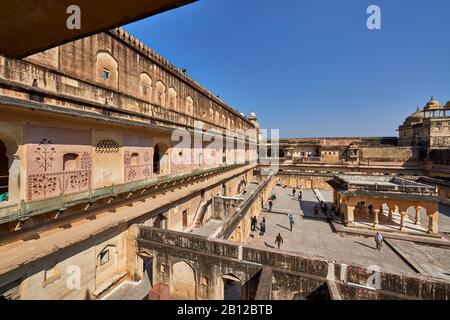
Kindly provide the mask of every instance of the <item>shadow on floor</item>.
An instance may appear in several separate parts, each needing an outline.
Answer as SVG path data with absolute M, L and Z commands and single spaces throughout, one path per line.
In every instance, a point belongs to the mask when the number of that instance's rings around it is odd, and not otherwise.
M 277 226 L 288 231 L 291 231 L 290 228 L 283 226 L 279 224 L 277 224 Z
M 373 247 L 369 245 L 356 241 L 354 242 L 365 247 L 369 248 L 373 250 L 377 250 L 376 247 Z
M 271 245 L 270 245 L 266 242 L 264 242 L 265 246 L 271 249 L 275 249 L 275 247 Z

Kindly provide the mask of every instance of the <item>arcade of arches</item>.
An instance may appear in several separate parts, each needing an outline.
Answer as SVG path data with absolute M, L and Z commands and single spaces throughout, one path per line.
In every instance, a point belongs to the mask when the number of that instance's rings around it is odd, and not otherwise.
M 389 228 L 397 228 L 400 232 L 423 233 L 427 233 L 436 236 L 439 232 L 438 224 L 439 220 L 439 214 L 438 203 L 435 201 L 419 201 L 391 198 L 381 198 L 373 196 L 343 196 L 334 191 L 334 204 L 342 214 L 341 216 L 345 225 L 351 227 L 362 227 L 367 226 L 381 230 Z M 413 209 L 414 217 L 411 222 L 408 215 L 408 209 Z M 425 217 L 420 217 L 425 210 L 427 221 L 425 221 Z
M 6 201 L 7 199 L 8 190 L 9 176 L 9 161 L 7 156 L 6 155 L 6 147 L 4 143 L 0 140 L 0 202 Z

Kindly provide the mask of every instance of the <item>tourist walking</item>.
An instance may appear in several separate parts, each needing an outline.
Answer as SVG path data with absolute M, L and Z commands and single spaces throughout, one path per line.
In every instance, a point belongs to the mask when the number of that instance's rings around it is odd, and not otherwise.
M 277 244 L 278 250 L 280 249 L 281 245 L 284 242 L 282 237 L 280 233 L 279 233 L 275 240 L 275 244 Z
M 264 236 L 264 235 L 266 231 L 266 222 L 264 217 L 262 221 L 260 224 L 260 236 Z
M 251 223 L 251 231 L 256 231 L 257 225 L 258 223 L 257 218 L 255 215 L 253 218 L 252 216 Z
M 301 202 L 302 200 L 302 191 L 299 191 L 298 196 L 298 201 Z
M 269 211 L 271 212 L 272 211 L 273 203 L 272 201 L 269 201 Z
M 378 231 L 376 235 L 375 234 L 375 238 L 376 246 L 377 250 L 381 252 L 382 248 L 383 238 L 382 236 Z
M 292 214 L 289 214 L 288 219 L 289 217 L 290 228 L 291 233 L 293 229 L 293 225 L 295 224 L 294 218 Z
M 296 193 L 296 189 L 294 186 L 293 191 L 293 195 L 295 198 Z

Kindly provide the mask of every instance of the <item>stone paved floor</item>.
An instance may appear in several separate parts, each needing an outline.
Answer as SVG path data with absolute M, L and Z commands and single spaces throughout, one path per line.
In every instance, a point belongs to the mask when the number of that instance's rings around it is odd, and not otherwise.
M 256 231 L 248 243 L 261 247 L 275 247 L 275 237 L 280 232 L 284 240 L 281 250 L 297 252 L 313 256 L 318 256 L 334 260 L 340 263 L 363 265 L 367 267 L 376 265 L 385 270 L 400 271 L 407 273 L 416 273 L 413 269 L 406 263 L 389 247 L 385 245 L 381 253 L 376 250 L 374 240 L 368 238 L 349 236 L 344 237 L 333 232 L 330 224 L 325 221 L 325 217 L 322 212 L 318 217 L 312 212 L 317 200 L 312 190 L 304 190 L 301 208 L 296 198 L 292 196 L 292 189 L 284 189 L 276 186 L 275 192 L 278 198 L 274 201 L 273 213 L 265 212 L 264 216 L 267 222 L 267 232 L 262 238 Z M 295 215 L 295 225 L 293 231 L 289 232 L 288 212 Z M 324 193 L 325 199 L 329 200 L 330 196 Z
M 387 241 L 397 250 L 412 264 L 423 274 L 426 275 L 441 278 L 450 281 L 450 249 L 421 245 L 413 242 L 390 239 Z

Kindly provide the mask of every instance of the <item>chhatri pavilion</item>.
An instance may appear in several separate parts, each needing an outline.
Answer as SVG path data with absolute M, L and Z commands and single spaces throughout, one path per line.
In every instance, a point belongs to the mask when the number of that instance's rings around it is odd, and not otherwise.
M 335 205 L 342 214 L 343 223 L 348 227 L 355 228 L 361 228 L 384 231 L 399 232 L 411 234 L 425 234 L 435 236 L 439 234 L 438 222 L 439 216 L 438 196 L 436 187 L 423 184 L 391 176 L 337 175 L 328 182 L 334 190 L 333 195 Z M 422 221 L 421 215 L 425 215 L 428 219 Z

